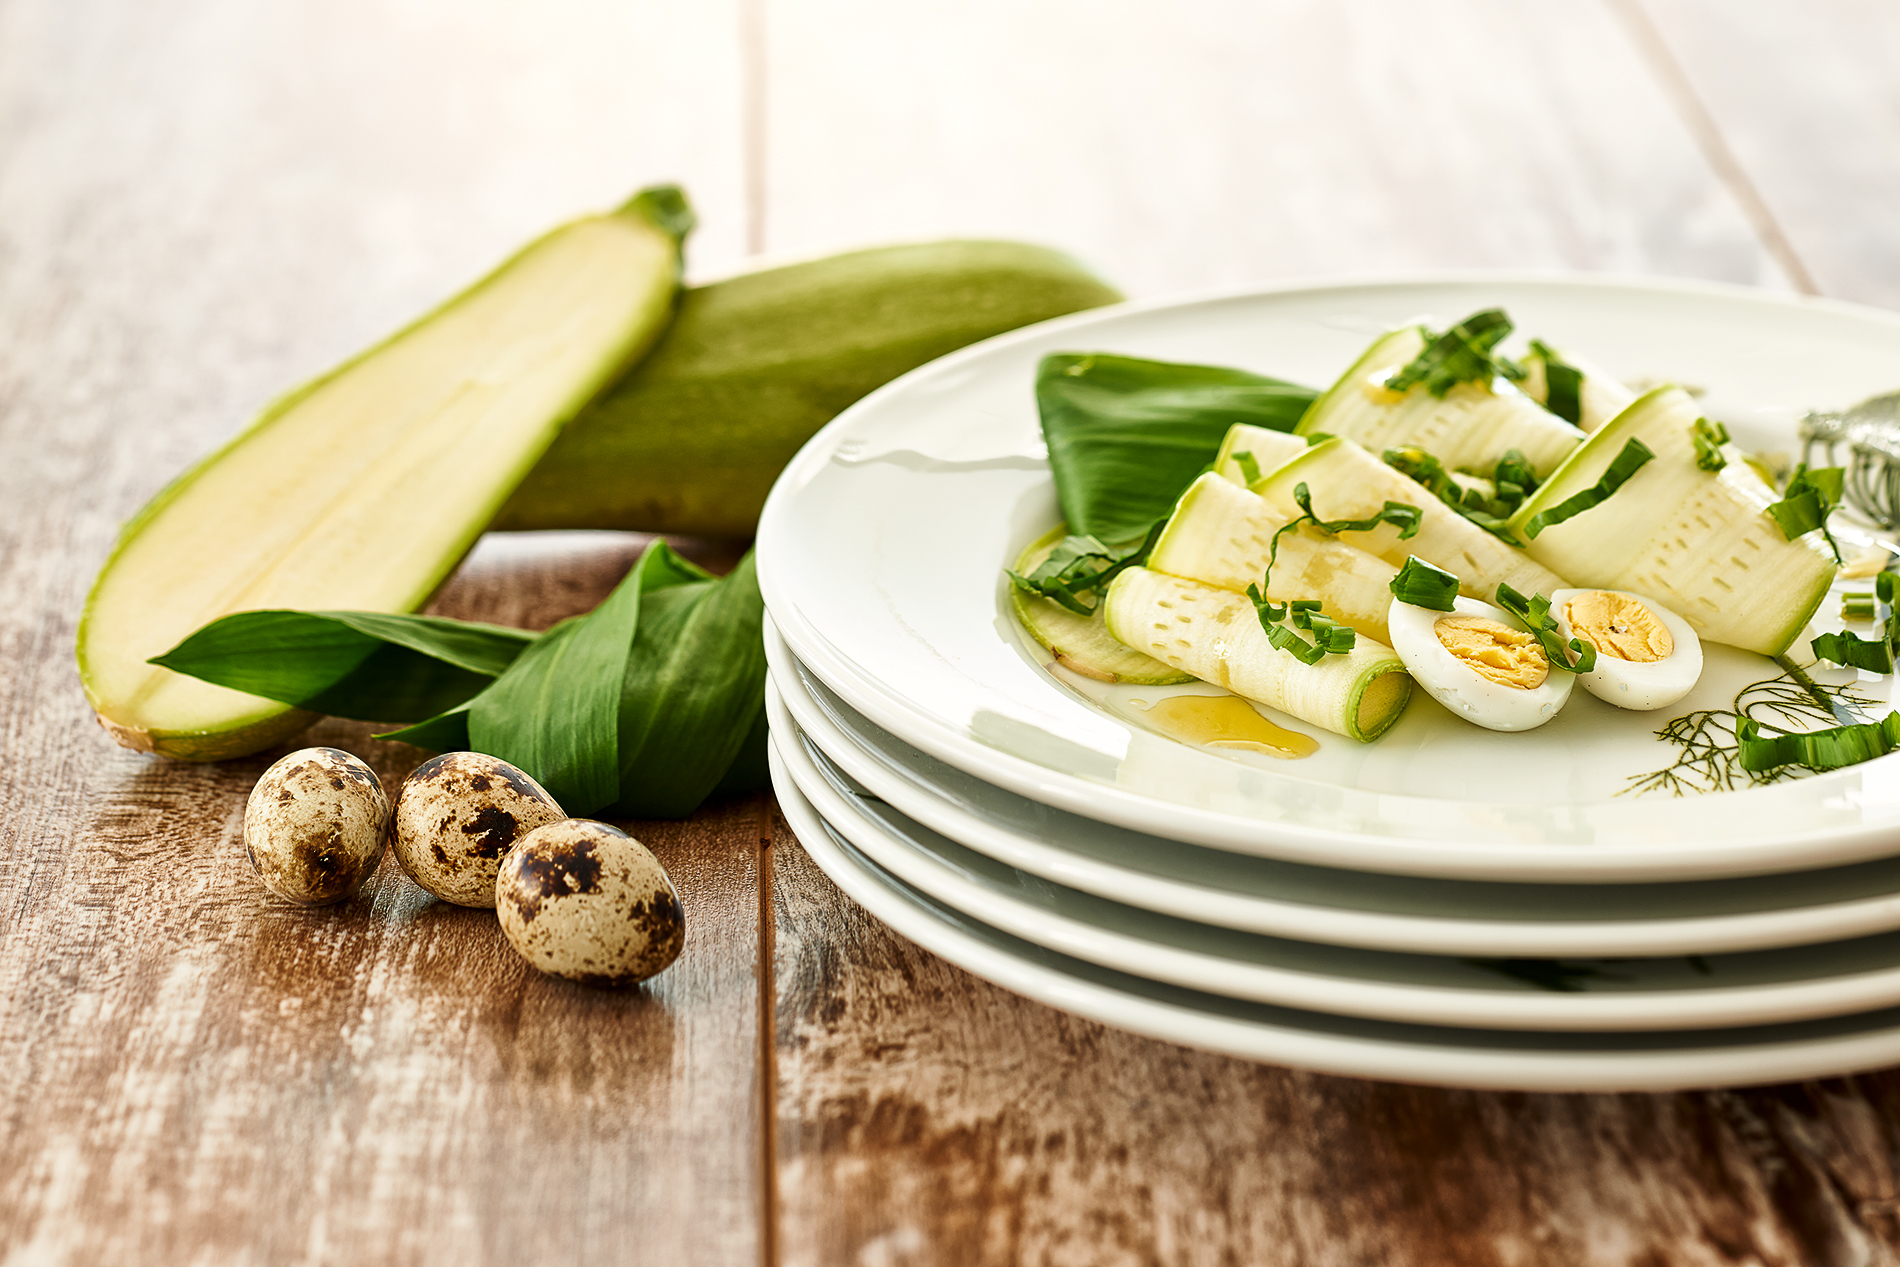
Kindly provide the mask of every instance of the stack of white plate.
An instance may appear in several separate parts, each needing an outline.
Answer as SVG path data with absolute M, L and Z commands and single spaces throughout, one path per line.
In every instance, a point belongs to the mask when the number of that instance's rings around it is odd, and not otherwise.
M 1244 368 L 1323 386 L 1382 328 L 1500 305 L 1527 331 L 1626 375 L 1693 383 L 1745 447 L 1790 450 L 1801 410 L 1839 407 L 1900 384 L 1900 318 L 1866 309 L 1705 285 L 1485 276 L 1284 290 L 1084 313 L 970 348 L 891 384 L 836 420 L 792 463 L 769 502 L 760 532 L 776 789 L 802 844 L 844 891 L 906 937 L 968 970 L 1049 1005 L 1182 1044 L 1316 1070 L 1448 1085 L 1557 1090 L 1659 1089 L 1789 1080 L 1900 1063 L 1900 756 L 1770 786 L 1675 794 L 1635 786 L 1677 753 L 1652 732 L 1666 718 L 1621 712 L 1581 694 L 1544 729 L 1512 736 L 1470 728 L 1419 695 L 1394 731 L 1370 746 L 1319 733 L 1320 752 L 1299 762 L 1181 742 L 1152 728 L 1147 711 L 1161 696 L 1218 688 L 1104 685 L 1059 669 L 1013 621 L 1003 567 L 1059 519 L 1031 391 L 1037 362 L 1050 351 L 1102 351 Z M 1701 686 L 1670 714 L 1729 706 L 1743 686 L 1778 671 L 1761 658 L 1712 646 Z M 1887 680 L 1860 684 L 1883 714 Z

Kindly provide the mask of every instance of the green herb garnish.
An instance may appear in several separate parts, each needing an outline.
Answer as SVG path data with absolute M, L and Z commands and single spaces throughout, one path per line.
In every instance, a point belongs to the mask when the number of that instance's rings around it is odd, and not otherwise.
M 1796 766 L 1815 771 L 1826 771 L 1868 761 L 1893 751 L 1900 743 L 1900 711 L 1892 711 L 1879 722 L 1841 726 L 1821 731 L 1762 735 L 1762 725 L 1749 717 L 1741 719 L 1737 727 L 1740 766 L 1751 773 L 1770 771 L 1785 766 Z
M 1699 417 L 1691 427 L 1697 467 L 1706 472 L 1719 472 L 1727 463 L 1726 455 L 1722 451 L 1722 446 L 1730 443 L 1730 436 L 1723 424 Z
M 1492 475 L 1493 493 L 1488 496 L 1479 489 L 1458 482 L 1437 457 L 1415 446 L 1384 450 L 1382 461 L 1421 485 L 1448 506 L 1484 530 L 1515 547 L 1522 545 L 1508 528 L 1508 519 L 1538 485 L 1535 474 L 1519 450 L 1511 449 L 1499 461 Z
M 1349 531 L 1370 531 L 1384 523 L 1399 528 L 1399 540 L 1411 539 L 1419 530 L 1423 516 L 1416 506 L 1387 500 L 1379 512 L 1358 520 L 1322 521 L 1314 514 L 1309 486 L 1304 481 L 1296 484 L 1293 496 L 1303 513 L 1278 529 L 1271 540 L 1267 565 L 1259 585 L 1250 585 L 1247 592 L 1272 645 L 1290 651 L 1307 664 L 1316 663 L 1323 654 L 1349 652 L 1355 644 L 1356 632 L 1319 614 L 1320 600 L 1297 599 L 1285 604 L 1274 604 L 1266 597 L 1282 537 L 1308 523 L 1330 536 Z M 1279 623 L 1291 614 L 1293 626 L 1312 631 L 1316 636 L 1311 644 Z
M 1639 439 L 1632 436 L 1594 485 L 1575 494 L 1547 510 L 1532 516 L 1525 526 L 1525 535 L 1533 539 L 1547 527 L 1563 522 L 1599 505 L 1615 493 L 1639 469 L 1654 457 L 1654 453 Z
M 1455 385 L 1465 382 L 1488 382 L 1507 373 L 1508 363 L 1494 354 L 1495 346 L 1512 331 L 1512 323 L 1501 309 L 1487 309 L 1474 314 L 1437 336 L 1421 326 L 1427 345 L 1416 358 L 1389 377 L 1384 385 L 1392 391 L 1403 392 L 1422 382 L 1433 396 L 1444 397 Z
M 1872 592 L 1848 592 L 1843 594 L 1841 618 L 1845 621 L 1870 621 L 1876 619 L 1877 610 L 1875 596 Z
M 1536 594 L 1527 598 L 1507 584 L 1500 582 L 1496 591 L 1497 602 L 1526 625 L 1544 651 L 1551 668 L 1576 674 L 1585 674 L 1594 670 L 1597 653 L 1594 645 L 1585 640 L 1572 638 L 1566 645 L 1560 634 L 1558 622 L 1549 615 L 1551 601 L 1546 595 Z
M 1900 617 L 1896 617 L 1893 607 L 1897 580 L 1893 573 L 1883 572 L 1876 576 L 1874 593 L 1862 596 L 1846 595 L 1849 601 L 1858 596 L 1866 600 L 1866 619 L 1873 619 L 1883 608 L 1885 612 L 1881 629 L 1871 638 L 1863 638 L 1850 632 L 1815 635 L 1811 644 L 1816 657 L 1844 666 L 1884 675 L 1895 673 L 1896 660 L 1900 660 Z
M 1250 486 L 1261 478 L 1262 474 L 1261 469 L 1257 460 L 1251 451 L 1241 451 L 1231 454 L 1232 459 L 1241 467 L 1243 482 Z
M 1005 570 L 1013 585 L 1026 592 L 1054 601 L 1068 610 L 1081 615 L 1092 615 L 1109 583 L 1124 570 L 1145 563 L 1166 526 L 1166 517 L 1151 524 L 1141 542 L 1120 550 L 1106 545 L 1093 536 L 1073 535 L 1064 538 L 1027 577 L 1012 570 Z
M 1544 364 L 1546 391 L 1544 408 L 1576 426 L 1581 423 L 1581 389 L 1584 376 L 1580 370 L 1566 362 L 1551 348 L 1540 340 L 1533 339 L 1530 344 L 1531 349 Z
M 1455 575 L 1411 555 L 1389 583 L 1389 588 L 1398 601 L 1435 611 L 1450 612 L 1454 610 L 1460 582 Z
M 1842 562 L 1841 550 L 1826 525 L 1827 517 L 1841 501 L 1844 482 L 1844 468 L 1824 468 L 1812 471 L 1804 463 L 1796 468 L 1785 490 L 1783 499 L 1766 507 L 1765 511 L 1777 524 L 1786 540 L 1791 541 L 1818 528 L 1822 533 L 1838 563 Z

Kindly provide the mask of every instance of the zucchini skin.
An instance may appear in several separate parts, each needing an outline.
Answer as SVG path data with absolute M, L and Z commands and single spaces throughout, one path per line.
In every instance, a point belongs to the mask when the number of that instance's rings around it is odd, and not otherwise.
M 1119 301 L 1122 295 L 1066 255 L 1044 247 L 1009 242 L 955 241 L 870 249 L 758 272 L 686 290 L 671 328 L 646 359 L 572 421 L 494 519 L 494 529 L 607 528 L 729 538 L 750 537 L 776 475 L 810 436 L 848 406 L 889 380 L 965 345 L 1042 320 Z

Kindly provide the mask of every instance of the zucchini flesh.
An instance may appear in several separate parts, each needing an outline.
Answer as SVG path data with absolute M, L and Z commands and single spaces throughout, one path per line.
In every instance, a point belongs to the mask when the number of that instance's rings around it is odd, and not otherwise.
M 439 586 L 567 419 L 650 345 L 667 321 L 678 282 L 680 241 L 688 214 L 675 191 L 648 191 L 615 213 L 576 220 L 531 244 L 480 282 L 371 350 L 273 404 L 249 429 L 168 486 L 129 524 L 93 587 L 79 627 L 77 653 L 85 692 L 109 733 L 125 746 L 188 759 L 219 760 L 265 747 L 308 723 L 309 714 L 146 664 L 203 625 L 231 612 L 274 608 L 413 611 Z
M 1120 640 L 1208 682 L 1322 728 L 1367 743 L 1394 725 L 1410 696 L 1411 682 L 1398 656 L 1388 647 L 1363 636 L 1348 653 L 1327 655 L 1311 666 L 1270 643 L 1250 601 L 1240 594 L 1142 568 L 1130 568 L 1111 584 L 1104 603 L 1108 629 Z
M 1240 593 L 1259 583 L 1268 566 L 1276 533 L 1292 520 L 1257 495 L 1211 472 L 1201 476 L 1183 495 L 1148 560 L 1149 569 Z M 1273 600 L 1320 599 L 1323 614 L 1383 643 L 1389 641 L 1386 618 L 1393 598 L 1388 586 L 1397 568 L 1345 542 L 1304 527 L 1281 538 L 1266 596 Z
M 1298 484 L 1307 484 L 1314 512 L 1321 520 L 1364 519 L 1376 514 L 1388 500 L 1415 505 L 1421 510 L 1419 531 L 1410 539 L 1400 540 L 1398 527 L 1384 523 L 1367 532 L 1342 532 L 1338 538 L 1398 567 L 1414 555 L 1459 577 L 1461 594 L 1490 602 L 1500 582 L 1528 595 L 1567 587 L 1567 581 L 1523 552 L 1475 525 L 1421 485 L 1351 441 L 1337 437 L 1314 446 L 1250 486 L 1275 509 L 1288 517 L 1301 513 L 1294 495 Z
M 1259 474 L 1264 475 L 1304 452 L 1309 443 L 1301 437 L 1250 424 L 1239 423 L 1230 428 L 1215 460 L 1215 472 L 1232 482 L 1245 486 L 1250 482 L 1245 469 L 1236 456 L 1240 453 L 1250 453 Z
M 1508 383 L 1460 383 L 1438 398 L 1421 384 L 1401 394 L 1382 386 L 1388 377 L 1414 359 L 1427 345 L 1422 333 L 1414 326 L 1383 335 L 1330 389 L 1315 401 L 1295 430 L 1300 435 L 1326 434 L 1350 438 L 1375 454 L 1394 447 L 1417 446 L 1439 458 L 1447 467 L 1490 471 L 1508 449 L 1517 448 L 1541 478 L 1555 470 L 1583 438 L 1584 432 L 1551 414 Z
M 1596 432 L 1514 515 L 1510 524 L 1533 557 L 1579 586 L 1651 594 L 1687 620 L 1701 638 L 1772 656 L 1792 646 L 1823 599 L 1839 568 L 1817 529 L 1789 542 L 1764 510 L 1777 496 L 1742 462 L 1732 460 L 1717 473 L 1697 468 L 1692 428 L 1701 414 L 1693 399 L 1678 388 L 1664 386 L 1646 394 Z M 1603 503 L 1527 538 L 1530 518 L 1594 484 L 1630 439 L 1639 439 L 1655 454 Z
M 1082 616 L 1049 599 L 1031 594 L 1011 585 L 1012 608 L 1025 629 L 1067 669 L 1098 680 L 1144 684 L 1172 684 L 1192 680 L 1192 675 L 1137 652 L 1114 639 L 1108 632 L 1100 605 L 1092 615 Z M 1028 576 L 1069 533 L 1065 523 L 1031 544 L 1017 560 L 1014 571 Z
M 1578 425 L 1585 433 L 1592 433 L 1635 401 L 1639 394 L 1591 363 L 1558 349 L 1563 361 L 1579 371 L 1582 379 L 1579 391 L 1580 415 Z M 1521 361 L 1526 376 L 1518 383 L 1520 390 L 1541 405 L 1548 401 L 1547 365 L 1543 354 L 1534 348 Z

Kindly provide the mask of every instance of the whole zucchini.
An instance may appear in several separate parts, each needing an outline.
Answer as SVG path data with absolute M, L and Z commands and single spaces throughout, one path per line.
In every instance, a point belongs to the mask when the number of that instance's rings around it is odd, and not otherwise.
M 687 290 L 669 332 L 626 378 L 570 423 L 491 524 L 495 529 L 612 528 L 728 538 L 751 535 L 770 485 L 801 444 L 845 407 L 896 376 L 967 344 L 1050 317 L 1114 302 L 1121 296 L 1066 255 L 1043 247 L 995 241 L 953 241 L 871 249 L 765 270 Z

